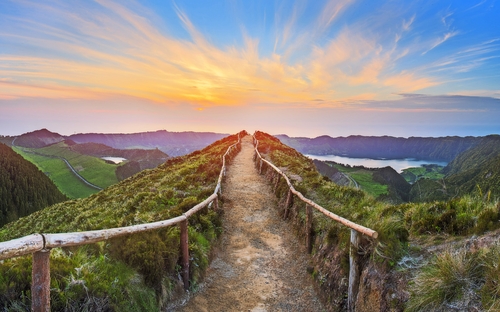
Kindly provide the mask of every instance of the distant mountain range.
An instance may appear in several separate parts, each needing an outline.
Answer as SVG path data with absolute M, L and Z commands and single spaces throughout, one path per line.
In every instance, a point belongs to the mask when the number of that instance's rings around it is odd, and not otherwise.
M 158 149 L 171 156 L 175 156 L 184 155 L 203 148 L 218 140 L 228 136 L 228 134 L 215 133 L 209 132 L 170 132 L 165 130 L 161 130 L 153 132 L 146 132 L 127 134 L 106 134 L 98 133 L 76 134 L 68 136 L 64 136 L 50 131 L 46 129 L 42 129 L 12 137 L 13 144 L 21 147 L 38 148 L 66 140 L 70 140 L 76 143 L 100 143 L 116 149 Z
M 211 144 L 216 141 L 228 136 L 230 134 L 226 134 L 207 132 L 171 132 L 164 130 L 152 132 L 147 132 L 127 134 L 99 134 L 95 133 L 81 134 L 77 134 L 67 137 L 77 143 L 86 143 L 91 142 L 104 144 L 111 147 L 119 149 L 128 149 L 132 148 L 141 149 L 153 149 L 157 148 L 162 151 L 171 156 L 178 156 L 188 154 L 194 151 L 199 150 Z
M 314 138 L 292 137 L 285 135 L 275 135 L 281 142 L 291 147 L 304 154 L 321 155 L 333 155 L 357 158 L 386 159 L 399 159 L 412 158 L 421 160 L 440 161 L 449 162 L 462 152 L 479 143 L 483 137 L 440 137 L 436 138 L 428 137 L 415 137 L 405 138 L 386 136 L 377 137 L 373 136 L 358 136 L 338 137 L 322 136 Z
M 421 179 L 412 185 L 408 184 L 396 171 L 389 167 L 373 169 L 364 168 L 372 172 L 373 180 L 388 187 L 388 195 L 380 197 L 395 202 L 421 202 L 439 200 L 448 200 L 452 198 L 469 194 L 475 194 L 489 198 L 497 198 L 500 194 L 500 135 L 490 135 L 485 137 L 471 138 L 459 138 L 455 137 L 439 138 L 414 138 L 409 145 L 397 138 L 393 138 L 392 144 L 400 146 L 407 158 L 417 158 L 431 160 L 448 160 L 443 156 L 456 154 L 442 171 L 445 176 L 441 179 Z M 388 158 L 395 155 L 394 147 L 389 148 L 390 136 L 383 139 L 372 137 L 349 137 L 353 141 L 340 147 L 334 147 L 327 149 L 327 145 L 323 145 L 322 150 L 343 150 L 347 156 L 362 155 L 367 158 L 382 157 Z M 341 185 L 350 185 L 350 181 L 329 162 L 314 160 L 315 165 L 322 174 Z M 319 151 L 317 142 L 345 142 L 345 140 L 325 139 L 317 141 L 298 138 L 284 138 L 292 143 L 301 142 L 303 151 L 312 154 Z M 384 152 L 383 148 L 377 147 L 374 142 L 385 142 L 380 145 L 388 149 Z M 432 156 L 427 156 L 421 151 L 426 149 Z M 361 146 L 361 142 L 366 143 L 371 149 Z M 462 150 L 467 144 L 471 145 L 466 150 Z M 436 154 L 444 158 L 436 159 Z M 447 149 L 440 152 L 439 147 Z M 418 145 L 423 150 L 418 150 Z M 354 152 L 348 148 L 353 148 Z
M 85 175 L 91 176 L 95 184 L 104 183 L 108 185 L 115 178 L 109 176 L 108 170 L 113 170 L 118 182 L 123 180 L 145 169 L 151 169 L 163 163 L 173 156 L 181 156 L 204 148 L 228 135 L 224 134 L 205 132 L 169 132 L 164 130 L 130 134 L 104 134 L 94 133 L 65 136 L 47 129 L 41 129 L 16 136 L 0 136 L 0 143 L 21 148 L 22 151 L 38 156 L 61 159 L 72 165 L 77 172 L 84 171 Z M 64 184 L 66 194 L 72 198 L 85 197 L 88 192 L 78 188 L 81 183 L 68 184 L 62 180 L 68 178 L 63 174 L 67 169 L 63 163 L 62 168 L 51 168 L 51 177 L 59 187 Z M 127 159 L 123 163 L 109 167 L 93 166 L 97 164 L 86 156 L 94 158 L 110 157 L 121 157 Z M 29 159 L 38 165 L 37 160 Z M 47 158 L 38 159 L 39 162 Z M 81 185 L 85 190 L 87 186 Z

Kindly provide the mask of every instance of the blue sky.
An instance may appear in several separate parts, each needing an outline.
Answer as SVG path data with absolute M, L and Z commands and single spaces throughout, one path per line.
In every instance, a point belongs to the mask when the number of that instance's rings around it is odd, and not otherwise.
M 324 1 L 61 1 L 0 0 L 0 135 L 14 135 L 43 128 L 65 134 L 80 132 L 134 132 L 164 129 L 171 131 L 209 131 L 234 133 L 243 129 L 312 137 L 321 135 L 344 136 L 349 134 L 407 136 L 486 135 L 500 132 L 500 51 L 499 2 L 494 0 L 458 1 L 362 1 L 346 0 Z

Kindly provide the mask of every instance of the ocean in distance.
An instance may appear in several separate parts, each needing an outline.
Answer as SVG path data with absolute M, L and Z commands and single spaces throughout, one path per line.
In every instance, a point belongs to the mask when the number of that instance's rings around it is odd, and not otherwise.
M 398 173 L 402 173 L 402 170 L 407 168 L 414 167 L 419 167 L 423 165 L 430 164 L 436 164 L 440 166 L 446 166 L 447 162 L 430 161 L 410 159 L 380 159 L 358 158 L 354 158 L 341 156 L 331 155 L 304 155 L 312 159 L 317 159 L 323 161 L 333 161 L 337 163 L 346 165 L 355 166 L 363 166 L 369 168 L 380 168 L 384 167 L 389 166 L 396 170 Z

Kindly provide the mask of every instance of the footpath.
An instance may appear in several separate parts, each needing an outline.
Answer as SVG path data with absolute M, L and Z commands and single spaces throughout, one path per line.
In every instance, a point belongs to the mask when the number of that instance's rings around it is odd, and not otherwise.
M 252 160 L 254 151 L 251 135 L 242 138 L 242 149 L 228 167 L 225 181 L 223 185 L 224 207 L 224 229 L 218 250 L 199 289 L 183 307 L 178 307 L 175 311 L 197 312 L 202 311 L 324 311 L 321 303 L 314 290 L 312 278 L 307 272 L 308 256 L 304 246 L 300 244 L 288 224 L 279 217 L 276 198 L 264 177 L 259 175 Z

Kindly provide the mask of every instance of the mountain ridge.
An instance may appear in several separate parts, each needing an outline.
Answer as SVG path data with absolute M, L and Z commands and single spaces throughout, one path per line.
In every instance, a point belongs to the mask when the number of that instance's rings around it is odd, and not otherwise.
M 44 128 L 16 136 L 4 137 L 1 140 L 8 145 L 14 145 L 22 147 L 35 148 L 39 148 L 66 140 L 70 140 L 76 143 L 100 143 L 116 149 L 158 149 L 171 156 L 178 156 L 185 155 L 205 147 L 216 141 L 228 136 L 228 134 L 209 132 L 197 132 L 193 131 L 175 132 L 165 130 L 131 133 L 81 133 L 70 135 L 62 135 Z M 11 141 L 8 142 L 7 138 Z
M 287 135 L 275 135 L 280 141 L 289 146 L 304 154 L 323 155 L 333 155 L 357 158 L 386 159 L 399 159 L 412 158 L 421 160 L 442 161 L 449 162 L 459 154 L 464 151 L 479 143 L 482 137 L 475 137 L 471 136 L 463 137 L 454 136 L 440 137 L 411 137 L 407 138 L 388 136 L 369 136 L 353 135 L 346 137 L 332 137 L 327 135 L 323 135 L 315 138 L 295 137 L 290 137 Z

